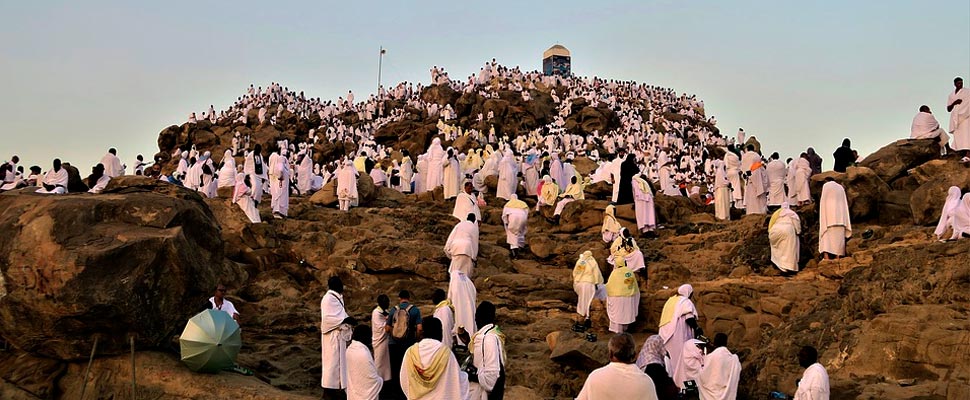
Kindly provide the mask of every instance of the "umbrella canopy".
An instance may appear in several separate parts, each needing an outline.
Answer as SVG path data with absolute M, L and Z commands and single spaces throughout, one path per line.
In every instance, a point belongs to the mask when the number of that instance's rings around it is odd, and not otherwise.
M 236 357 L 241 347 L 240 327 L 226 312 L 210 309 L 201 312 L 190 319 L 180 337 L 181 359 L 191 370 L 198 372 L 215 372 L 234 366 Z

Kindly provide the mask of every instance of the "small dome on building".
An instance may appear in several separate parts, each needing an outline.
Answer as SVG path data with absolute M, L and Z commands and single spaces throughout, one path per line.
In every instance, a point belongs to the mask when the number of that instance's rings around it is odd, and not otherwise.
M 547 58 L 551 56 L 558 56 L 569 57 L 570 53 L 568 49 L 561 45 L 557 44 L 547 49 L 543 54 L 543 59 Z

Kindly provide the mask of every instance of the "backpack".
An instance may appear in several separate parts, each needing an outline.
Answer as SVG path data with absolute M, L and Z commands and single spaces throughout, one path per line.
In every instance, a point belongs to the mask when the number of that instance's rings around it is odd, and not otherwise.
M 409 324 L 410 320 L 410 316 L 409 312 L 413 305 L 409 304 L 406 308 L 402 309 L 399 305 L 393 313 L 394 321 L 392 326 L 391 335 L 393 339 L 400 340 L 404 339 L 408 336 L 410 329 Z

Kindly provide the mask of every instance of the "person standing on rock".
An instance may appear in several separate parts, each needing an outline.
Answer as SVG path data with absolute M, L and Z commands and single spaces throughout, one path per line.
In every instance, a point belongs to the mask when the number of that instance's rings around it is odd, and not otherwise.
M 834 165 L 833 170 L 841 173 L 845 173 L 847 168 L 855 163 L 856 159 L 855 151 L 851 147 L 851 143 L 849 138 L 845 138 L 843 141 L 841 146 L 833 153 Z
M 253 196 L 253 189 L 251 181 L 251 175 L 240 174 L 237 177 L 232 199 L 233 203 L 237 204 L 247 217 L 251 223 L 261 223 L 261 218 L 254 199 Z
M 495 324 L 496 308 L 491 302 L 483 301 L 477 308 L 475 316 L 477 325 L 480 327 L 472 337 L 468 339 L 468 332 L 463 330 L 458 332 L 463 341 L 470 343 L 469 349 L 472 354 L 472 363 L 476 370 L 476 374 L 469 374 L 469 400 L 496 400 L 504 398 L 506 375 L 505 365 L 507 361 L 506 348 L 506 337 L 499 327 Z
M 824 367 L 817 361 L 818 355 L 817 350 L 813 347 L 809 346 L 805 346 L 798 352 L 798 360 L 801 367 L 806 368 L 801 378 L 798 382 L 797 390 L 792 400 L 828 400 L 830 396 L 830 386 L 828 374 Z
M 518 199 L 517 194 L 511 194 L 510 199 L 503 208 L 502 219 L 511 253 L 511 258 L 517 258 L 519 249 L 523 248 L 526 242 L 525 239 L 527 231 L 528 209 L 528 205 L 524 202 Z
M 499 177 L 496 189 L 496 197 L 507 200 L 515 193 L 518 186 L 518 173 L 519 175 L 518 164 L 512 150 L 507 148 L 499 163 Z
M 817 154 L 813 147 L 808 147 L 806 151 L 807 156 L 807 160 L 809 161 L 811 169 L 811 173 L 810 177 L 813 175 L 821 173 L 822 162 L 822 158 Z
M 474 268 L 474 263 L 477 258 L 479 243 L 479 231 L 475 215 L 470 213 L 465 221 L 459 222 L 451 232 L 444 248 L 445 254 L 452 259 L 449 269 L 449 282 L 448 297 L 452 302 L 455 308 L 455 329 L 463 328 L 469 331 L 477 330 L 475 320 L 475 307 L 477 300 L 477 291 L 471 279 Z
M 684 284 L 679 287 L 676 295 L 670 297 L 664 305 L 659 324 L 659 334 L 664 341 L 664 346 L 669 356 L 670 365 L 666 366 L 678 388 L 684 389 L 686 370 L 683 365 L 683 356 L 684 344 L 701 333 L 697 320 L 698 313 L 691 299 L 693 292 L 692 285 Z
M 949 95 L 947 101 L 947 111 L 950 112 L 949 131 L 953 138 L 952 148 L 958 152 L 962 152 L 963 156 L 961 162 L 966 163 L 970 163 L 970 90 L 965 89 L 963 79 L 957 76 L 954 80 L 955 91 Z
M 252 187 L 252 197 L 257 206 L 261 200 L 266 180 L 267 180 L 267 172 L 261 152 L 262 148 L 260 144 L 255 144 L 253 151 L 246 155 L 244 163 L 244 173 L 250 176 Z
M 453 216 L 460 221 L 466 220 L 468 214 L 472 213 L 476 215 L 476 220 L 480 221 L 481 213 L 479 205 L 479 200 L 474 191 L 473 183 L 470 181 L 466 181 L 463 186 L 463 190 L 457 196 L 455 200 L 455 204 L 452 215 Z
M 714 338 L 713 345 L 715 349 L 705 357 L 702 370 L 696 381 L 701 400 L 736 400 L 741 369 L 741 365 L 737 355 L 731 353 L 727 348 L 727 335 L 723 333 L 717 333 Z
M 604 217 L 601 229 L 602 238 L 605 243 L 613 243 L 616 238 L 620 236 L 620 232 L 623 227 L 617 220 L 615 216 L 615 207 L 612 203 L 606 206 L 604 213 Z
M 370 328 L 364 325 L 359 325 L 353 329 L 351 342 L 347 345 L 346 358 L 348 367 L 347 400 L 378 400 L 384 381 L 375 363 L 376 352 L 373 356 L 366 343 L 370 340 Z
M 426 154 L 428 169 L 424 171 L 426 181 L 425 190 L 432 191 L 439 186 L 442 186 L 444 181 L 443 176 L 444 165 L 446 161 L 446 153 L 442 147 L 440 138 L 435 137 Z
M 656 229 L 656 214 L 654 204 L 654 198 L 652 190 L 645 175 L 640 175 L 632 178 L 633 196 L 637 225 L 637 228 L 640 234 L 652 232 Z
M 788 173 L 786 164 L 780 160 L 780 155 L 776 152 L 772 153 L 766 166 L 765 173 L 768 184 L 767 205 L 772 210 L 776 209 L 786 202 L 787 196 L 785 189 L 786 180 Z
M 838 258 L 846 255 L 846 240 L 851 237 L 852 231 L 850 217 L 850 213 L 844 188 L 831 177 L 827 177 L 826 182 L 823 186 L 820 200 L 819 223 L 819 252 L 825 260 Z
M 622 258 L 617 258 L 613 269 L 606 283 L 607 305 L 607 314 L 610 321 L 609 331 L 616 333 L 622 333 L 626 331 L 628 325 L 634 322 L 639 311 L 640 293 L 636 276 L 632 270 L 626 266 L 626 261 Z
M 424 319 L 423 321 L 419 308 L 410 303 L 410 292 L 406 290 L 399 291 L 399 304 L 390 309 L 387 323 L 385 329 L 390 335 L 390 360 L 392 375 L 396 371 L 400 371 L 407 350 L 416 343 L 421 335 Z M 397 388 L 392 386 L 392 390 Z M 399 392 L 398 395 L 404 394 Z
M 619 168 L 619 180 L 614 183 L 618 186 L 616 201 L 618 205 L 634 203 L 633 183 L 632 179 L 641 171 L 637 165 L 635 156 L 631 153 L 624 152 L 625 154 Z
M 771 260 L 784 274 L 788 274 L 798 272 L 798 267 L 800 248 L 799 234 L 801 229 L 801 223 L 798 214 L 790 209 L 787 202 L 782 204 L 780 208 L 772 214 L 768 227 L 768 233 L 771 252 Z
M 572 273 L 573 279 L 573 287 L 578 297 L 576 309 L 577 314 L 581 317 L 582 324 L 578 323 L 574 324 L 573 330 L 578 331 L 585 331 L 591 329 L 591 318 L 590 307 L 593 299 L 598 298 L 603 301 L 605 297 L 601 292 L 601 287 L 604 283 L 604 279 L 600 270 L 597 262 L 593 256 L 592 252 L 588 250 L 581 254 L 575 265 Z
M 292 173 L 290 167 L 287 157 L 287 150 L 283 148 L 280 155 L 276 156 L 275 163 L 270 162 L 271 174 L 270 184 L 272 188 L 271 193 L 272 197 L 271 202 L 274 218 L 279 219 L 283 219 L 288 216 L 290 185 Z
M 356 325 L 356 320 L 347 314 L 342 293 L 344 289 L 342 281 L 338 276 L 333 276 L 328 279 L 328 290 L 324 295 L 321 301 L 321 344 L 322 370 L 321 385 L 324 389 L 324 397 L 328 399 L 339 399 L 346 398 L 345 390 L 348 382 L 348 375 L 346 353 L 347 345 L 352 336 L 351 326 Z
M 432 295 L 432 302 L 434 305 L 432 316 L 441 322 L 443 332 L 441 342 L 450 349 L 454 342 L 455 330 L 454 307 L 451 301 L 447 299 L 447 295 L 445 291 L 441 289 L 435 289 Z
M 447 155 L 443 165 L 442 176 L 443 196 L 446 201 L 456 197 L 460 193 L 459 186 L 464 178 L 461 170 L 460 163 L 455 156 L 454 149 L 450 148 L 447 151 Z
M 664 340 L 658 335 L 651 335 L 646 339 L 636 360 L 636 364 L 637 368 L 643 370 L 652 380 L 656 388 L 656 393 L 659 399 L 677 399 L 681 390 L 674 383 L 665 366 L 665 360 L 667 353 L 664 347 Z
M 224 153 L 223 157 L 221 161 L 221 166 L 218 172 L 218 188 L 227 187 L 235 187 L 236 183 L 235 179 L 236 173 L 236 165 L 235 160 L 230 150 L 227 149 Z
M 610 363 L 590 373 L 576 399 L 581 400 L 604 400 L 613 399 L 636 400 L 658 400 L 657 390 L 652 379 L 635 365 L 636 355 L 635 343 L 632 336 L 626 332 L 613 336 L 610 340 L 608 346 Z
M 337 174 L 337 184 L 336 186 L 339 209 L 346 212 L 352 205 L 356 205 L 358 197 L 357 184 L 357 179 L 358 173 L 351 160 L 347 160 Z
M 754 145 L 748 145 L 747 150 L 743 155 L 741 159 L 741 168 L 745 175 L 744 200 L 746 215 L 759 214 L 765 214 L 767 211 L 767 193 L 768 185 L 766 181 L 764 165 L 761 155 L 756 152 Z
M 371 340 L 371 344 L 374 355 L 374 361 L 378 371 L 383 380 L 387 381 L 393 379 L 390 361 L 389 344 L 390 334 L 386 330 L 387 323 L 389 315 L 389 297 L 384 294 L 380 294 L 377 298 L 377 306 L 372 310 L 371 319 L 372 325 Z
M 714 181 L 714 191 L 715 217 L 719 220 L 725 221 L 730 220 L 731 197 L 729 183 L 723 161 L 719 160 L 715 160 L 713 165 L 715 178 Z
M 741 175 L 741 163 L 737 148 L 733 145 L 729 145 L 723 159 L 724 164 L 726 171 L 726 177 L 732 190 L 731 197 L 735 208 L 744 209 L 743 190 Z

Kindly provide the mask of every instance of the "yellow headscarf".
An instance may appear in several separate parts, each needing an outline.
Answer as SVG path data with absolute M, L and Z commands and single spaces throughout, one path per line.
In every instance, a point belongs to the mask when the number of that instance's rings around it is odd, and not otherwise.
M 420 367 L 421 361 L 418 346 L 413 346 L 407 350 L 402 368 L 406 369 L 409 382 L 409 393 L 412 398 L 420 398 L 434 390 L 437 385 L 438 380 L 443 376 L 448 364 L 448 360 L 451 350 L 445 346 L 441 346 L 433 357 L 430 365 L 423 369 Z
M 573 272 L 573 277 L 574 283 L 586 282 L 596 284 L 602 284 L 604 281 L 603 277 L 597 262 L 593 256 L 591 251 L 585 251 L 576 262 Z
M 528 205 L 523 201 L 518 199 L 517 195 L 512 194 L 510 200 L 506 203 L 504 207 L 509 208 L 528 209 Z
M 602 227 L 600 232 L 619 232 L 622 227 L 616 219 L 615 214 L 615 206 L 609 204 L 604 211 L 604 219 Z

